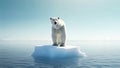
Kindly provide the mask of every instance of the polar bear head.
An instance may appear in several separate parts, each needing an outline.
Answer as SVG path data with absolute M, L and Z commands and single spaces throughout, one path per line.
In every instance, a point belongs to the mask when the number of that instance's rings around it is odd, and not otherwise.
M 58 29 L 62 27 L 63 25 L 64 27 L 64 22 L 61 18 L 57 17 L 51 17 L 50 20 L 53 28 Z

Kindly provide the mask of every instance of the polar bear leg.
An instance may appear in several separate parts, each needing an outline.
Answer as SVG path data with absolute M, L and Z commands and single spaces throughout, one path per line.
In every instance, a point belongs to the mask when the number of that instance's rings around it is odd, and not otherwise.
M 57 43 L 57 34 L 56 29 L 52 28 L 52 36 L 53 46 L 58 46 Z
M 65 27 L 62 27 L 60 30 L 61 38 L 61 42 L 60 46 L 65 46 L 66 36 Z

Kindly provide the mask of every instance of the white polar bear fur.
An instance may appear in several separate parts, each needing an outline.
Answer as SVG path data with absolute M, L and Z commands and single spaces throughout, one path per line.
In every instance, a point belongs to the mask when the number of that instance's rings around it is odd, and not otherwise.
M 64 21 L 58 17 L 51 17 L 50 19 L 52 26 L 52 36 L 53 46 L 55 43 L 58 47 L 60 45 L 61 46 L 65 46 L 66 36 L 66 27 Z M 55 23 L 56 21 L 56 25 Z

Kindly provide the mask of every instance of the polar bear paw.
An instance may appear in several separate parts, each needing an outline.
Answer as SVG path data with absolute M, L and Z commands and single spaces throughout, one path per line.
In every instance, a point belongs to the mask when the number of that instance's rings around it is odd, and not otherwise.
M 63 42 L 61 45 L 60 43 L 60 47 L 64 47 L 65 45 Z
M 54 43 L 53 46 L 58 46 L 58 44 Z

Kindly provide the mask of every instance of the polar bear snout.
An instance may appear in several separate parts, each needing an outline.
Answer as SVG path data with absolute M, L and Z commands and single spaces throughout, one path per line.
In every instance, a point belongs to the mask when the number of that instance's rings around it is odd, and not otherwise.
M 54 22 L 55 26 L 57 23 L 58 22 Z

